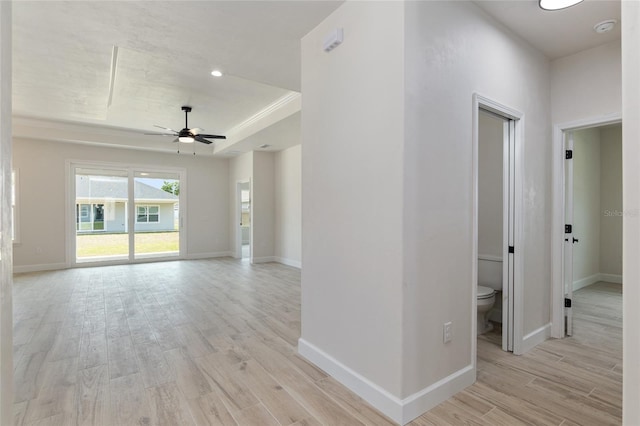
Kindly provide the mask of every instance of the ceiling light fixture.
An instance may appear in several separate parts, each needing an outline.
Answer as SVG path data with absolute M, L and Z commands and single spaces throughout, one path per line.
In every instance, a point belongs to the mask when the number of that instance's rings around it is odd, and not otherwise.
M 215 77 L 220 77 L 224 74 L 221 71 L 216 69 L 211 72 L 211 75 Z
M 615 19 L 609 19 L 611 20 L 606 20 L 596 24 L 593 28 L 595 32 L 600 34 L 603 33 L 611 31 L 615 26 L 617 22 Z
M 179 136 L 178 138 L 179 142 L 186 143 L 193 143 L 195 139 L 193 137 L 189 136 Z
M 539 0 L 539 7 L 545 10 L 553 11 L 554 10 L 559 10 L 567 8 L 576 5 L 584 0 Z

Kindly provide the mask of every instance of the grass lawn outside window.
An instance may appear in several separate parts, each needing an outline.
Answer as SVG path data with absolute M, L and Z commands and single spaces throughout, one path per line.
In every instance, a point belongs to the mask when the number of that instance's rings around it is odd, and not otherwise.
M 78 258 L 95 257 L 102 257 L 118 255 L 128 252 L 128 233 L 110 233 L 108 234 L 77 234 L 76 241 L 76 253 Z M 175 253 L 179 252 L 179 232 L 173 231 L 171 232 L 148 232 L 135 234 L 135 250 L 136 254 L 170 253 Z

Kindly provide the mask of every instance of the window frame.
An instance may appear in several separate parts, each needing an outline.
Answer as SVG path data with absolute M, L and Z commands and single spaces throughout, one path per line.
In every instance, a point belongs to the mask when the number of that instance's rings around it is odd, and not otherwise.
M 142 224 L 146 223 L 151 224 L 155 224 L 160 223 L 160 204 L 136 204 L 136 223 L 140 223 Z M 150 213 L 150 208 L 156 208 L 158 213 Z M 152 222 L 150 219 L 151 216 L 155 216 L 158 218 Z M 141 215 L 140 210 L 142 207 L 145 213 Z M 146 220 L 140 220 L 140 216 L 144 216 Z

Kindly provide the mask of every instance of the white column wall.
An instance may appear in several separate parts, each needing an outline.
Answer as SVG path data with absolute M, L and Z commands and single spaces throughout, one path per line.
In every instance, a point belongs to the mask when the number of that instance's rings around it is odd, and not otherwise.
M 13 412 L 13 350 L 12 343 L 13 339 L 12 296 L 12 245 L 11 222 L 11 205 L 12 133 L 11 128 L 12 118 L 11 89 L 12 77 L 11 54 L 12 50 L 11 35 L 11 12 L 12 2 L 2 1 L 0 5 L 0 375 L 0 424 L 9 425 L 14 423 Z
M 275 227 L 275 221 L 274 154 L 270 152 L 253 151 L 253 160 L 252 201 L 251 207 L 252 209 L 252 222 L 251 226 L 252 234 L 252 250 L 254 262 L 266 262 L 274 260 Z
M 640 264 L 638 260 L 640 256 L 640 168 L 638 164 L 640 155 L 640 1 L 622 1 L 622 71 L 623 161 L 623 208 L 626 213 L 623 219 L 623 371 L 623 425 L 640 425 L 640 361 L 640 309 Z
M 402 224 L 404 112 L 404 5 L 400 2 L 347 2 L 302 39 L 302 86 L 303 98 L 302 121 L 302 189 L 304 200 L 302 210 L 302 321 L 301 352 L 362 395 L 376 396 L 387 402 L 401 396 L 402 339 Z M 329 53 L 322 50 L 323 39 L 336 28 L 344 29 L 344 42 Z
M 275 154 L 275 215 L 276 219 L 275 230 L 275 252 L 276 260 L 291 266 L 301 267 L 301 194 L 301 144 Z

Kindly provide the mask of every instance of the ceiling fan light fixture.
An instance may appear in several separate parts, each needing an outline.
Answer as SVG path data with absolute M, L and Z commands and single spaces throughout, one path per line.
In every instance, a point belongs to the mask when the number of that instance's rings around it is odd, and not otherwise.
M 565 9 L 575 5 L 583 1 L 584 0 L 539 0 L 539 6 L 541 9 L 551 11 Z
M 216 69 L 214 69 L 211 73 L 212 76 L 217 77 L 221 77 L 223 74 L 220 70 Z
M 186 143 L 193 143 L 195 139 L 191 136 L 179 136 L 178 139 L 179 142 Z

